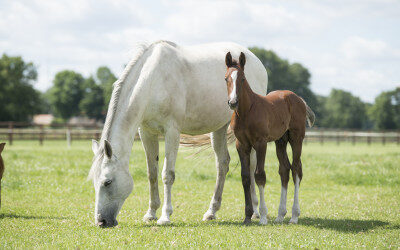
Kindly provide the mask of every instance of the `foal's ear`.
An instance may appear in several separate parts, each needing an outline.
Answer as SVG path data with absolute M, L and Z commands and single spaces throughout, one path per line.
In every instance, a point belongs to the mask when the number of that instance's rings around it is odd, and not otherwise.
M 232 64 L 232 57 L 230 52 L 229 51 L 226 55 L 225 60 L 226 65 L 228 68 L 232 66 L 233 62 Z
M 112 148 L 110 143 L 106 140 L 104 142 L 105 145 L 104 146 L 106 156 L 110 159 L 111 159 L 112 155 Z
M 96 140 L 92 139 L 92 150 L 95 155 L 98 151 L 99 149 L 99 144 Z
M 6 143 L 0 143 L 0 152 L 1 154 L 4 148 Z
M 244 69 L 244 66 L 246 62 L 246 58 L 244 53 L 242 51 L 239 58 L 239 63 L 242 70 Z

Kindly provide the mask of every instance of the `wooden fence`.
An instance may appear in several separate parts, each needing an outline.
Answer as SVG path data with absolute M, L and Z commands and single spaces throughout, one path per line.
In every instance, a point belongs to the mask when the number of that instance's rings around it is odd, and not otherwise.
M 71 145 L 72 141 L 81 140 L 100 139 L 102 128 L 97 126 L 82 125 L 69 125 L 63 124 L 47 127 L 24 123 L 4 122 L 0 122 L 0 141 L 8 141 L 9 145 L 12 145 L 14 140 L 37 140 L 41 146 L 47 140 L 65 140 L 67 145 Z M 311 129 L 306 131 L 305 143 L 314 142 L 322 144 L 329 142 L 333 142 L 340 146 L 340 143 L 349 142 L 353 144 L 360 143 L 365 143 L 369 144 L 374 143 L 380 143 L 384 145 L 387 143 L 395 143 L 400 146 L 400 131 L 382 131 L 378 132 L 368 131 L 337 130 Z

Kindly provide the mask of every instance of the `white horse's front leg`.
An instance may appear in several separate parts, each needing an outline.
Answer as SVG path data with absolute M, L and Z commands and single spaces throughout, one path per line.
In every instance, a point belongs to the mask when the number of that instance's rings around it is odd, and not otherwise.
M 253 148 L 251 151 L 250 158 L 250 172 L 251 183 L 250 188 L 252 201 L 253 209 L 253 214 L 252 219 L 256 219 L 260 218 L 260 215 L 258 211 L 258 200 L 255 187 L 255 180 L 254 173 L 256 168 L 257 160 L 256 156 L 256 152 Z M 260 208 L 261 210 L 262 203 L 260 203 Z
M 146 222 L 157 219 L 156 215 L 156 211 L 160 206 L 160 202 L 158 186 L 159 149 L 158 135 L 150 133 L 142 129 L 139 129 L 141 140 L 145 150 L 146 156 L 148 174 L 150 197 L 149 204 L 149 208 L 143 219 Z
M 216 185 L 214 190 L 214 194 L 210 203 L 209 209 L 207 211 L 204 215 L 203 218 L 204 221 L 208 220 L 212 220 L 216 218 L 215 216 L 216 212 L 220 209 L 222 198 L 222 196 L 225 180 L 226 175 L 229 169 L 230 158 L 227 146 L 226 129 L 227 131 L 228 124 L 216 131 L 211 134 L 212 144 L 215 154 L 216 161 L 217 175 Z
M 162 177 L 164 185 L 164 202 L 162 210 L 162 214 L 160 218 L 157 222 L 157 224 L 162 225 L 169 224 L 171 223 L 170 218 L 171 213 L 172 214 L 173 210 L 171 202 L 171 191 L 175 178 L 175 164 L 178 150 L 180 141 L 180 132 L 176 129 L 172 127 L 168 129 L 165 135 L 165 156 L 163 169 L 162 173 Z

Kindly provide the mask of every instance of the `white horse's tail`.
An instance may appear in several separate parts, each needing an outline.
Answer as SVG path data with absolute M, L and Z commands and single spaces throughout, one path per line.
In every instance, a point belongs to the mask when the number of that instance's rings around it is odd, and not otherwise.
M 186 147 L 204 147 L 204 149 L 207 149 L 211 144 L 211 139 L 210 134 L 206 134 L 193 136 L 184 134 L 182 134 L 181 137 L 180 141 L 180 145 Z M 227 140 L 228 144 L 233 144 L 231 143 L 235 142 L 236 138 L 232 129 L 229 127 L 227 131 Z M 200 152 L 202 151 L 201 149 Z

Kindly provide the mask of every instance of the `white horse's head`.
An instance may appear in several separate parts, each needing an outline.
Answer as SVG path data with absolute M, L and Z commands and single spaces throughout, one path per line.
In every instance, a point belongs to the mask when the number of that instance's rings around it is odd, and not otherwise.
M 93 178 L 93 180 L 95 191 L 95 224 L 101 227 L 112 227 L 118 225 L 116 218 L 126 198 L 129 196 L 133 189 L 133 180 L 129 172 L 128 162 L 123 162 L 119 161 L 116 155 L 113 155 L 111 144 L 106 140 L 104 140 L 101 146 L 97 141 L 93 140 L 92 143 L 92 148 L 94 155 L 94 161 L 88 178 Z

